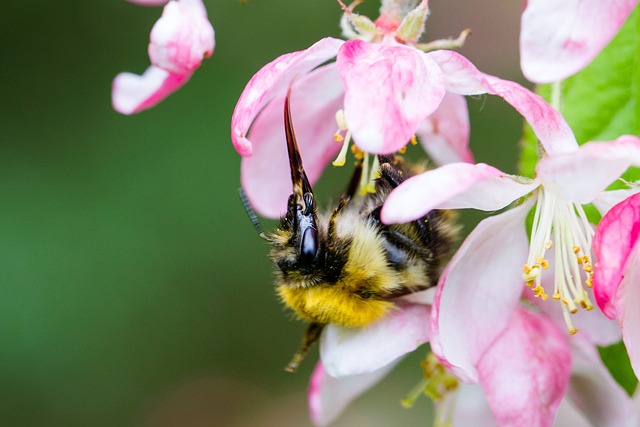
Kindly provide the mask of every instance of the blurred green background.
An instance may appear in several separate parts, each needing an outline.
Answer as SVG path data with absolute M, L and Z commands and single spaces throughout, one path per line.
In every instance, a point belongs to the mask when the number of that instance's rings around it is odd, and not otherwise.
M 332 0 L 204 1 L 216 31 L 216 50 L 184 88 L 153 109 L 128 118 L 111 110 L 110 82 L 119 71 L 143 72 L 148 64 L 146 48 L 151 27 L 161 14 L 161 8 L 145 8 L 119 0 L 96 2 L 73 0 L 62 2 L 7 2 L 0 17 L 2 61 L 0 132 L 0 344 L 0 426 L 309 426 L 305 387 L 317 353 L 313 352 L 296 375 L 284 373 L 283 367 L 297 347 L 304 327 L 287 316 L 275 297 L 266 245 L 254 233 L 237 197 L 240 158 L 230 144 L 230 119 L 237 97 L 255 71 L 280 54 L 305 48 L 325 35 L 339 36 L 340 7 Z M 495 0 L 434 0 L 425 40 L 454 36 L 468 26 L 475 31 L 462 51 L 484 72 L 522 81 L 518 69 L 517 42 L 520 4 Z M 400 408 L 399 399 L 419 381 L 418 361 L 425 353 L 420 351 L 405 360 L 381 385 L 358 400 L 335 425 L 427 425 L 430 408 L 425 398 L 410 411 Z M 469 100 L 472 125 L 472 145 L 477 158 L 514 173 L 521 121 L 503 101 L 481 96 Z M 319 185 L 320 200 L 331 201 L 334 187 L 343 188 L 342 175 L 331 172 Z M 378 4 L 370 0 L 361 9 L 374 17 Z

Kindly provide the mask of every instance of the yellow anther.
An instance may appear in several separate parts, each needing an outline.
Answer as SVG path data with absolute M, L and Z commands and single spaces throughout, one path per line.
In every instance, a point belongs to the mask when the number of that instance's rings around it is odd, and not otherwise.
M 569 333 L 570 335 L 574 335 L 578 333 L 578 329 L 574 327 L 573 327 L 569 329 Z
M 572 249 L 573 249 L 573 252 L 577 255 L 581 250 L 580 246 L 576 245 L 574 245 Z
M 334 141 L 340 143 L 344 141 L 344 137 L 340 134 L 336 132 L 334 135 Z
M 554 243 L 550 240 L 549 240 L 544 244 L 544 248 L 547 250 L 550 250 L 552 248 L 553 244 Z
M 561 300 L 563 304 L 568 305 L 569 305 L 569 301 L 565 298 L 562 298 Z
M 359 160 L 364 159 L 364 154 L 366 154 L 357 147 L 358 146 L 352 145 L 351 146 L 351 151 L 353 154 L 355 158 Z
M 401 147 L 398 151 L 399 154 L 405 154 L 407 150 L 407 148 L 408 147 L 405 146 Z
M 533 281 L 540 273 L 540 266 L 536 265 L 532 267 L 526 265 L 524 266 L 523 267 L 523 273 L 522 277 L 525 282 L 533 282 Z M 527 268 L 528 272 L 524 269 Z
M 549 265 L 548 261 L 542 257 L 540 256 L 539 255 L 536 259 L 536 265 L 538 265 L 542 267 L 544 269 L 548 269 Z
M 593 275 L 591 274 L 590 273 L 585 281 L 585 285 L 589 288 L 592 288 L 593 284 Z
M 583 266 L 583 270 L 588 273 L 592 273 L 593 269 L 592 265 L 590 264 L 584 264 Z
M 548 300 L 548 296 L 545 292 L 543 287 L 539 285 L 537 285 L 533 290 L 535 297 L 539 297 L 544 301 Z
M 412 145 L 416 145 L 418 144 L 417 137 L 418 136 L 414 135 L 411 138 L 410 142 Z
M 553 299 L 559 301 L 561 299 L 561 295 L 558 293 L 554 293 L 552 296 Z
M 528 275 L 531 272 L 532 268 L 527 264 L 526 264 L 522 267 L 523 273 Z

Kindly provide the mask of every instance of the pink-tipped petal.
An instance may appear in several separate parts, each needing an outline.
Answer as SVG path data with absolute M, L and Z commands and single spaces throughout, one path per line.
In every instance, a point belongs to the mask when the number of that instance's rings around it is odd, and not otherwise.
M 141 77 L 131 73 L 121 73 L 117 75 L 112 84 L 112 103 L 115 110 L 123 114 L 133 114 L 153 107 L 179 88 L 190 78 L 191 73 L 183 74 L 176 74 L 170 73 L 163 69 L 154 66 L 150 66 Z
M 430 313 L 430 307 L 423 305 L 398 303 L 397 309 L 388 314 L 383 318 L 364 328 L 348 328 L 331 324 L 326 327 L 322 335 L 320 343 L 320 353 L 322 362 L 328 374 L 333 377 L 340 377 L 370 373 L 383 367 L 428 341 L 428 328 Z
M 632 400 L 614 379 L 603 363 L 594 344 L 581 333 L 569 339 L 572 357 L 572 364 L 571 381 L 568 394 L 576 408 L 580 410 L 591 422 L 593 426 L 610 427 L 632 427 L 638 425 L 638 418 Z
M 625 275 L 619 288 L 617 298 L 619 302 L 618 310 L 619 320 L 623 338 L 631 364 L 637 378 L 640 378 L 640 310 L 638 310 L 638 301 L 640 301 L 640 259 L 638 255 L 638 249 L 636 248 L 632 257 L 628 260 Z
M 294 88 L 291 101 L 292 119 L 305 170 L 312 185 L 318 180 L 330 160 L 336 156 L 342 145 L 332 139 L 336 130 L 335 113 L 342 105 L 342 87 L 334 64 L 329 64 L 313 71 L 297 81 Z M 271 218 L 278 218 L 286 212 L 288 196 L 292 193 L 292 185 L 284 132 L 283 115 L 284 93 L 266 106 L 255 121 L 249 133 L 249 138 L 254 142 L 252 156 L 243 158 L 241 164 L 241 183 L 254 209 L 261 215 Z
M 536 168 L 537 174 L 543 185 L 561 199 L 581 204 L 589 203 L 602 191 L 625 171 L 630 166 L 640 166 L 640 138 L 632 135 L 624 135 L 614 141 L 606 142 L 590 142 L 583 145 L 576 151 L 570 153 L 548 156 L 539 161 Z
M 635 194 L 612 208 L 602 219 L 597 227 L 593 241 L 592 248 L 596 261 L 594 266 L 593 287 L 595 299 L 604 314 L 611 318 L 620 317 L 619 308 L 620 302 L 619 288 L 621 281 L 626 278 L 629 263 L 637 257 L 637 244 L 640 233 L 640 194 Z
M 318 362 L 311 377 L 308 395 L 308 403 L 312 422 L 319 427 L 326 426 L 333 422 L 353 400 L 376 384 L 389 373 L 395 364 L 388 365 L 376 371 L 367 374 L 338 378 L 333 378 L 327 374 L 321 362 Z
M 183 74 L 192 72 L 200 66 L 202 59 L 211 56 L 215 45 L 213 28 L 207 17 L 206 10 L 201 0 L 178 0 L 168 2 L 164 9 L 162 16 L 156 23 L 151 31 L 149 49 L 149 55 L 152 64 L 173 73 Z
M 252 140 L 248 139 L 247 135 L 252 124 L 263 108 L 276 96 L 283 96 L 291 83 L 296 77 L 304 75 L 335 56 L 339 48 L 344 42 L 340 40 L 331 38 L 324 38 L 317 42 L 306 50 L 285 54 L 266 65 L 253 76 L 242 93 L 234 110 L 232 118 L 232 141 L 237 151 L 244 157 L 251 156 L 253 151 Z M 297 93 L 295 84 L 292 92 Z
M 478 378 L 477 362 L 509 324 L 513 313 L 518 306 L 523 289 L 521 268 L 527 257 L 528 243 L 525 228 L 525 218 L 533 203 L 526 203 L 502 214 L 483 220 L 467 238 L 451 260 L 438 285 L 431 321 L 431 348 L 440 360 L 465 382 L 477 382 Z
M 505 427 L 552 427 L 559 406 L 567 391 L 571 366 L 571 357 L 564 335 L 551 321 L 540 315 L 520 309 L 514 312 L 511 320 L 502 334 L 489 346 L 478 364 L 479 377 L 488 401 L 498 425 Z
M 416 132 L 422 146 L 436 163 L 441 165 L 456 162 L 473 162 L 473 156 L 469 148 L 469 118 L 466 100 L 462 95 L 447 92 L 437 110 L 426 119 L 418 128 Z
M 592 61 L 614 36 L 637 4 L 639 0 L 564 0 L 560 2 L 553 0 L 528 0 L 526 8 L 522 16 L 520 41 L 521 65 L 524 75 L 531 81 L 537 83 L 549 83 L 563 80 L 579 71 Z
M 440 50 L 427 54 L 442 68 L 445 80 L 445 84 L 448 91 L 464 95 L 475 95 L 485 93 L 499 96 L 514 107 L 529 123 L 549 154 L 553 154 L 574 151 L 578 146 L 572 131 L 560 113 L 550 106 L 544 99 L 518 84 L 479 72 L 473 64 L 463 56 L 453 51 Z
M 448 209 L 473 208 L 488 211 L 501 209 L 520 197 L 532 191 L 537 187 L 538 183 L 534 181 L 527 183 L 515 181 L 512 177 L 497 169 L 485 164 L 451 163 L 410 178 L 404 182 L 390 193 L 381 211 L 381 218 L 384 223 L 403 223 L 412 221 L 423 216 L 432 209 Z
M 428 57 L 416 49 L 401 45 L 375 44 L 357 40 L 349 40 L 341 47 L 337 56 L 338 69 L 345 89 L 345 116 L 348 128 L 352 133 L 355 143 L 366 152 L 382 154 L 393 153 L 408 143 L 420 124 L 438 107 L 445 93 L 442 74 L 439 67 Z

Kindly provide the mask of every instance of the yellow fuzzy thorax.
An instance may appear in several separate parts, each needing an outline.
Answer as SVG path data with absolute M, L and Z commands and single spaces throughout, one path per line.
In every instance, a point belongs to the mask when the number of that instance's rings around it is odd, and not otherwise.
M 334 283 L 321 283 L 306 287 L 302 282 L 296 287 L 289 283 L 279 283 L 276 290 L 284 303 L 296 312 L 298 316 L 306 321 L 323 324 L 331 323 L 349 327 L 360 327 L 365 326 L 380 318 L 393 308 L 393 303 L 375 296 L 396 289 L 404 283 L 404 278 L 388 265 L 377 230 L 363 222 L 351 221 L 346 217 L 342 223 L 349 230 L 341 230 L 353 237 L 346 264 L 338 281 Z

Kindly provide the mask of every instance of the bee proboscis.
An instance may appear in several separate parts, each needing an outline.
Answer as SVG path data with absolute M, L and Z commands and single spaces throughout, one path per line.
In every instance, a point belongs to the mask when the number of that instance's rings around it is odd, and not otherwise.
M 405 180 L 421 170 L 405 164 L 401 157 L 393 155 L 379 155 L 379 177 L 375 183 L 375 192 L 356 196 L 362 170 L 362 160 L 357 163 L 348 187 L 333 210 L 324 213 L 318 212 L 312 188 L 305 173 L 292 122 L 290 104 L 291 87 L 285 99 L 284 123 L 293 191 L 288 200 L 286 215 L 282 218 L 279 227 L 268 233 L 263 233 L 255 214 L 241 191 L 243 203 L 258 233 L 271 244 L 270 255 L 276 266 L 276 290 L 284 304 L 309 325 L 299 349 L 285 369 L 294 372 L 312 344 L 318 340 L 324 326 L 331 323 L 348 327 L 364 327 L 385 316 L 394 306 L 394 299 L 431 287 L 436 284 L 445 260 L 449 254 L 455 232 L 450 211 L 432 211 L 422 218 L 407 224 L 383 224 L 380 219 L 380 211 L 388 194 Z

